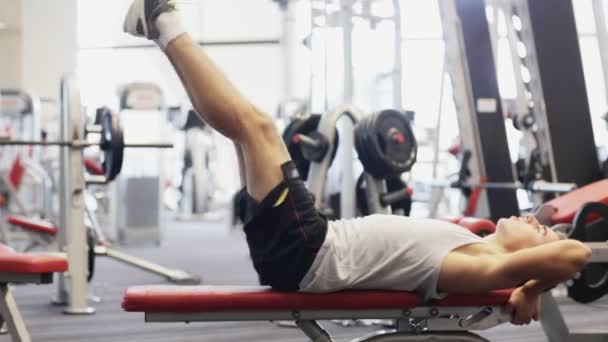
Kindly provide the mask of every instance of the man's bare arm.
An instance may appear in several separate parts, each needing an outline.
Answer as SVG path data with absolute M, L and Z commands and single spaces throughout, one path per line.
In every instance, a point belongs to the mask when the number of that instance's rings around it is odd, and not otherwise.
M 504 284 L 500 287 L 514 287 L 525 283 L 524 287 L 526 291 L 539 294 L 547 289 L 571 278 L 581 269 L 588 260 L 591 254 L 591 250 L 581 242 L 574 240 L 563 240 L 555 242 L 521 250 L 508 254 L 495 260 L 488 270 L 491 278 L 495 279 L 497 285 Z
M 480 293 L 500 289 L 518 287 L 529 282 L 530 292 L 543 291 L 571 278 L 587 261 L 592 252 L 583 244 L 574 240 L 563 240 L 502 255 L 494 255 L 473 256 L 461 253 L 450 253 L 444 260 L 438 286 L 441 291 L 449 293 Z
M 534 279 L 527 282 L 521 287 L 522 291 L 529 295 L 534 296 L 538 296 L 548 290 L 553 288 L 563 282 L 570 278 L 562 279 L 554 279 L 546 278 L 544 279 Z

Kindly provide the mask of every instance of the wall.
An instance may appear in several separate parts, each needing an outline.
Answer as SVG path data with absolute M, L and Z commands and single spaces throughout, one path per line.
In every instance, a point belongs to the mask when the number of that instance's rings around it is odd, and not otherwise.
M 0 88 L 7 88 L 18 87 L 21 83 L 20 65 L 21 55 L 21 20 L 20 16 L 21 12 L 20 0 L 2 0 L 0 4 Z
M 76 68 L 77 34 L 77 0 L 21 0 L 21 22 L 22 26 L 21 37 L 21 87 L 31 93 L 42 97 L 57 98 L 59 93 L 60 79 L 65 72 L 74 72 Z

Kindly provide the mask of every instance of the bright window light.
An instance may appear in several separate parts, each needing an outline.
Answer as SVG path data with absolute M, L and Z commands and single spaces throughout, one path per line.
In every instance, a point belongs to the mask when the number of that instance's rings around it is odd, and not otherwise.
M 361 2 L 357 2 L 355 3 L 354 3 L 352 8 L 354 13 L 357 15 L 361 15 L 363 11 L 362 3 Z
M 393 4 L 391 1 L 383 0 L 378 0 L 371 3 L 371 11 L 373 15 L 381 17 L 389 17 L 393 15 L 394 13 L 394 9 Z
M 319 27 L 323 27 L 326 25 L 327 21 L 325 16 L 317 16 L 313 18 L 313 20 L 314 24 Z
M 493 24 L 495 19 L 494 16 L 494 7 L 488 5 L 488 6 L 485 7 L 486 16 L 488 23 Z
M 317 10 L 324 10 L 326 5 L 324 1 L 312 1 L 311 4 L 311 8 Z
M 523 59 L 524 58 L 527 56 L 527 49 L 524 43 L 520 41 L 518 43 L 517 41 L 517 46 L 518 56 Z
M 521 31 L 523 26 L 521 19 L 518 15 L 513 15 L 512 18 L 512 22 L 513 26 L 516 31 Z
M 528 68 L 524 66 L 522 66 L 521 71 L 522 79 L 524 83 L 530 83 L 531 79 L 531 77 L 530 72 Z

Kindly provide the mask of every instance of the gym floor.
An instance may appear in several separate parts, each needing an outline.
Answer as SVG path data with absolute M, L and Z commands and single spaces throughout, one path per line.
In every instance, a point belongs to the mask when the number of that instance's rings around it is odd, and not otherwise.
M 90 316 L 68 316 L 61 314 L 61 308 L 49 305 L 49 299 L 55 288 L 51 285 L 14 287 L 15 297 L 34 341 L 54 342 L 85 341 L 89 342 L 100 341 L 130 342 L 141 341 L 215 341 L 306 341 L 305 336 L 297 329 L 280 327 L 268 322 L 169 324 L 144 324 L 143 314 L 123 312 L 120 305 L 124 289 L 130 285 L 163 284 L 165 280 L 104 258 L 99 258 L 92 288 L 96 295 L 102 297 L 102 302 L 96 304 L 97 314 Z M 227 223 L 218 221 L 206 222 L 173 222 L 167 226 L 163 247 L 133 247 L 124 250 L 130 253 L 167 266 L 184 269 L 201 275 L 206 285 L 246 285 L 257 284 L 257 278 L 251 265 L 244 236 L 238 232 L 228 232 Z M 591 306 L 581 306 L 563 298 L 562 311 L 573 329 L 593 331 L 605 327 L 608 320 L 608 299 L 595 303 Z M 505 325 L 480 334 L 492 341 L 547 341 L 539 324 L 535 323 L 524 327 Z M 340 327 L 330 322 L 322 322 L 323 326 L 333 334 L 338 341 L 359 337 L 379 329 L 378 327 Z M 8 336 L 0 336 L 0 342 L 10 341 Z

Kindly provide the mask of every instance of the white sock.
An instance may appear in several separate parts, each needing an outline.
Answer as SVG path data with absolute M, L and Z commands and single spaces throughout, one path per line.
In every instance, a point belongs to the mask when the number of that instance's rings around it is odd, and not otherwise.
M 180 15 L 178 11 L 171 11 L 160 14 L 156 20 L 155 24 L 160 34 L 159 38 L 155 41 L 164 51 L 170 42 L 186 32 L 186 30 L 182 27 Z

